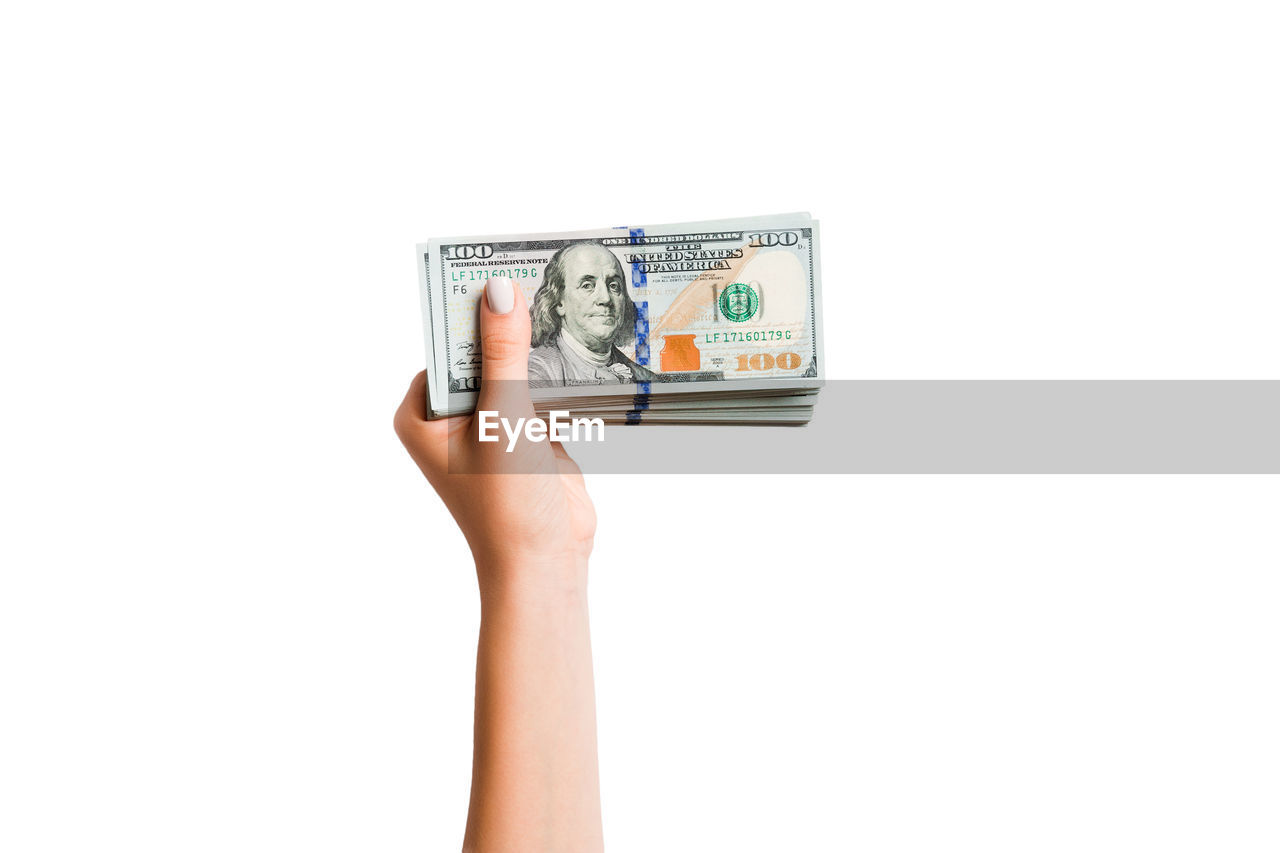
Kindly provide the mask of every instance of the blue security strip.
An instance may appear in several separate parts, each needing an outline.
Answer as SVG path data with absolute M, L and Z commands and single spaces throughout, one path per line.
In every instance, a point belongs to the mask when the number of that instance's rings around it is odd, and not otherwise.
M 635 338 L 635 362 L 648 369 L 650 363 L 649 324 L 648 305 L 647 300 L 636 299 Z M 650 382 L 639 382 L 636 403 L 636 410 L 627 414 L 627 423 L 639 423 L 639 413 L 648 407 L 648 396 L 650 392 Z M 647 275 L 640 264 L 633 262 L 631 266 L 631 282 L 633 290 L 638 293 L 647 287 Z M 639 238 L 643 238 L 645 234 L 643 228 L 629 228 L 632 245 L 641 244 Z
M 645 393 L 636 395 L 633 400 L 633 404 L 634 408 L 626 413 L 625 418 L 625 423 L 629 425 L 641 423 L 642 413 L 649 408 L 649 400 L 647 395 L 648 383 L 641 383 L 645 389 Z
M 647 301 L 637 301 L 635 305 L 636 314 L 635 323 L 635 332 L 636 340 L 635 359 L 638 364 L 647 367 L 650 362 L 648 305 Z M 641 393 L 648 393 L 648 383 L 640 383 L 646 386 Z

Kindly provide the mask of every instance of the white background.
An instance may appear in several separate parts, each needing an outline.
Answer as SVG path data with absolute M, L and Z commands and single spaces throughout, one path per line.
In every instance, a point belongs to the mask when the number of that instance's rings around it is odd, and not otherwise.
M 1280 378 L 1279 33 L 1273 3 L 1061 3 L 404 4 L 14 4 L 0 21 L 3 444 L 0 450 L 0 848 L 9 851 L 421 851 L 459 848 L 468 790 L 477 595 L 464 542 L 393 436 L 390 416 L 423 357 L 412 245 L 431 235 L 559 230 L 808 209 L 823 222 L 828 374 L 836 378 Z M 606 835 L 610 851 L 1276 850 L 1278 827 L 1280 483 L 1269 477 L 766 477 L 592 477 L 601 517 L 592 587 Z

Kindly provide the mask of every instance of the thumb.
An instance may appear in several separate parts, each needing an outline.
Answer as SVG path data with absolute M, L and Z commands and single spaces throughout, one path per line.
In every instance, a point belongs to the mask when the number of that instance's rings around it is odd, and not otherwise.
M 511 413 L 516 415 L 533 414 L 528 388 L 528 356 L 531 341 L 530 320 L 526 301 L 520 288 L 516 287 L 509 277 L 501 276 L 488 279 L 480 304 L 480 341 L 482 353 L 482 379 L 477 408 Z

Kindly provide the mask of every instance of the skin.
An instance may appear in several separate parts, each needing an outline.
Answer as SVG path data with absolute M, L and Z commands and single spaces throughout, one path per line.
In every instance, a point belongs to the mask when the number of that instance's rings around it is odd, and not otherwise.
M 600 245 L 582 244 L 567 252 L 564 259 L 565 275 L 565 291 L 561 302 L 556 309 L 566 330 L 591 351 L 601 354 L 608 353 L 617 334 L 619 325 L 624 314 L 624 273 L 615 256 Z
M 587 601 L 587 576 L 596 518 L 580 472 L 558 443 L 521 441 L 507 454 L 505 442 L 479 443 L 475 416 L 427 421 L 424 373 L 415 377 L 395 417 L 395 429 L 409 453 L 449 509 L 472 549 L 481 599 L 481 622 L 478 645 L 472 788 L 463 849 L 472 853 L 495 851 L 570 851 L 588 853 L 602 850 L 594 692 Z M 487 298 L 480 300 L 482 384 L 477 410 L 498 411 L 504 418 L 534 417 L 526 380 L 530 314 L 518 287 L 513 310 L 502 316 L 490 311 Z

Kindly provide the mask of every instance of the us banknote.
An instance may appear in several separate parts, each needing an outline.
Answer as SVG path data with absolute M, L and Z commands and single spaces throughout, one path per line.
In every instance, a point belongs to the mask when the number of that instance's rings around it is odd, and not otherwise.
M 488 278 L 507 275 L 522 289 L 531 313 L 530 386 L 537 408 L 563 404 L 576 411 L 664 411 L 675 420 L 688 421 L 699 411 L 723 410 L 725 419 L 739 416 L 746 400 L 790 394 L 811 395 L 822 381 L 821 284 L 818 223 L 805 213 L 558 233 L 434 239 L 417 246 L 428 368 L 428 410 L 433 418 L 473 411 L 482 379 L 477 307 Z

